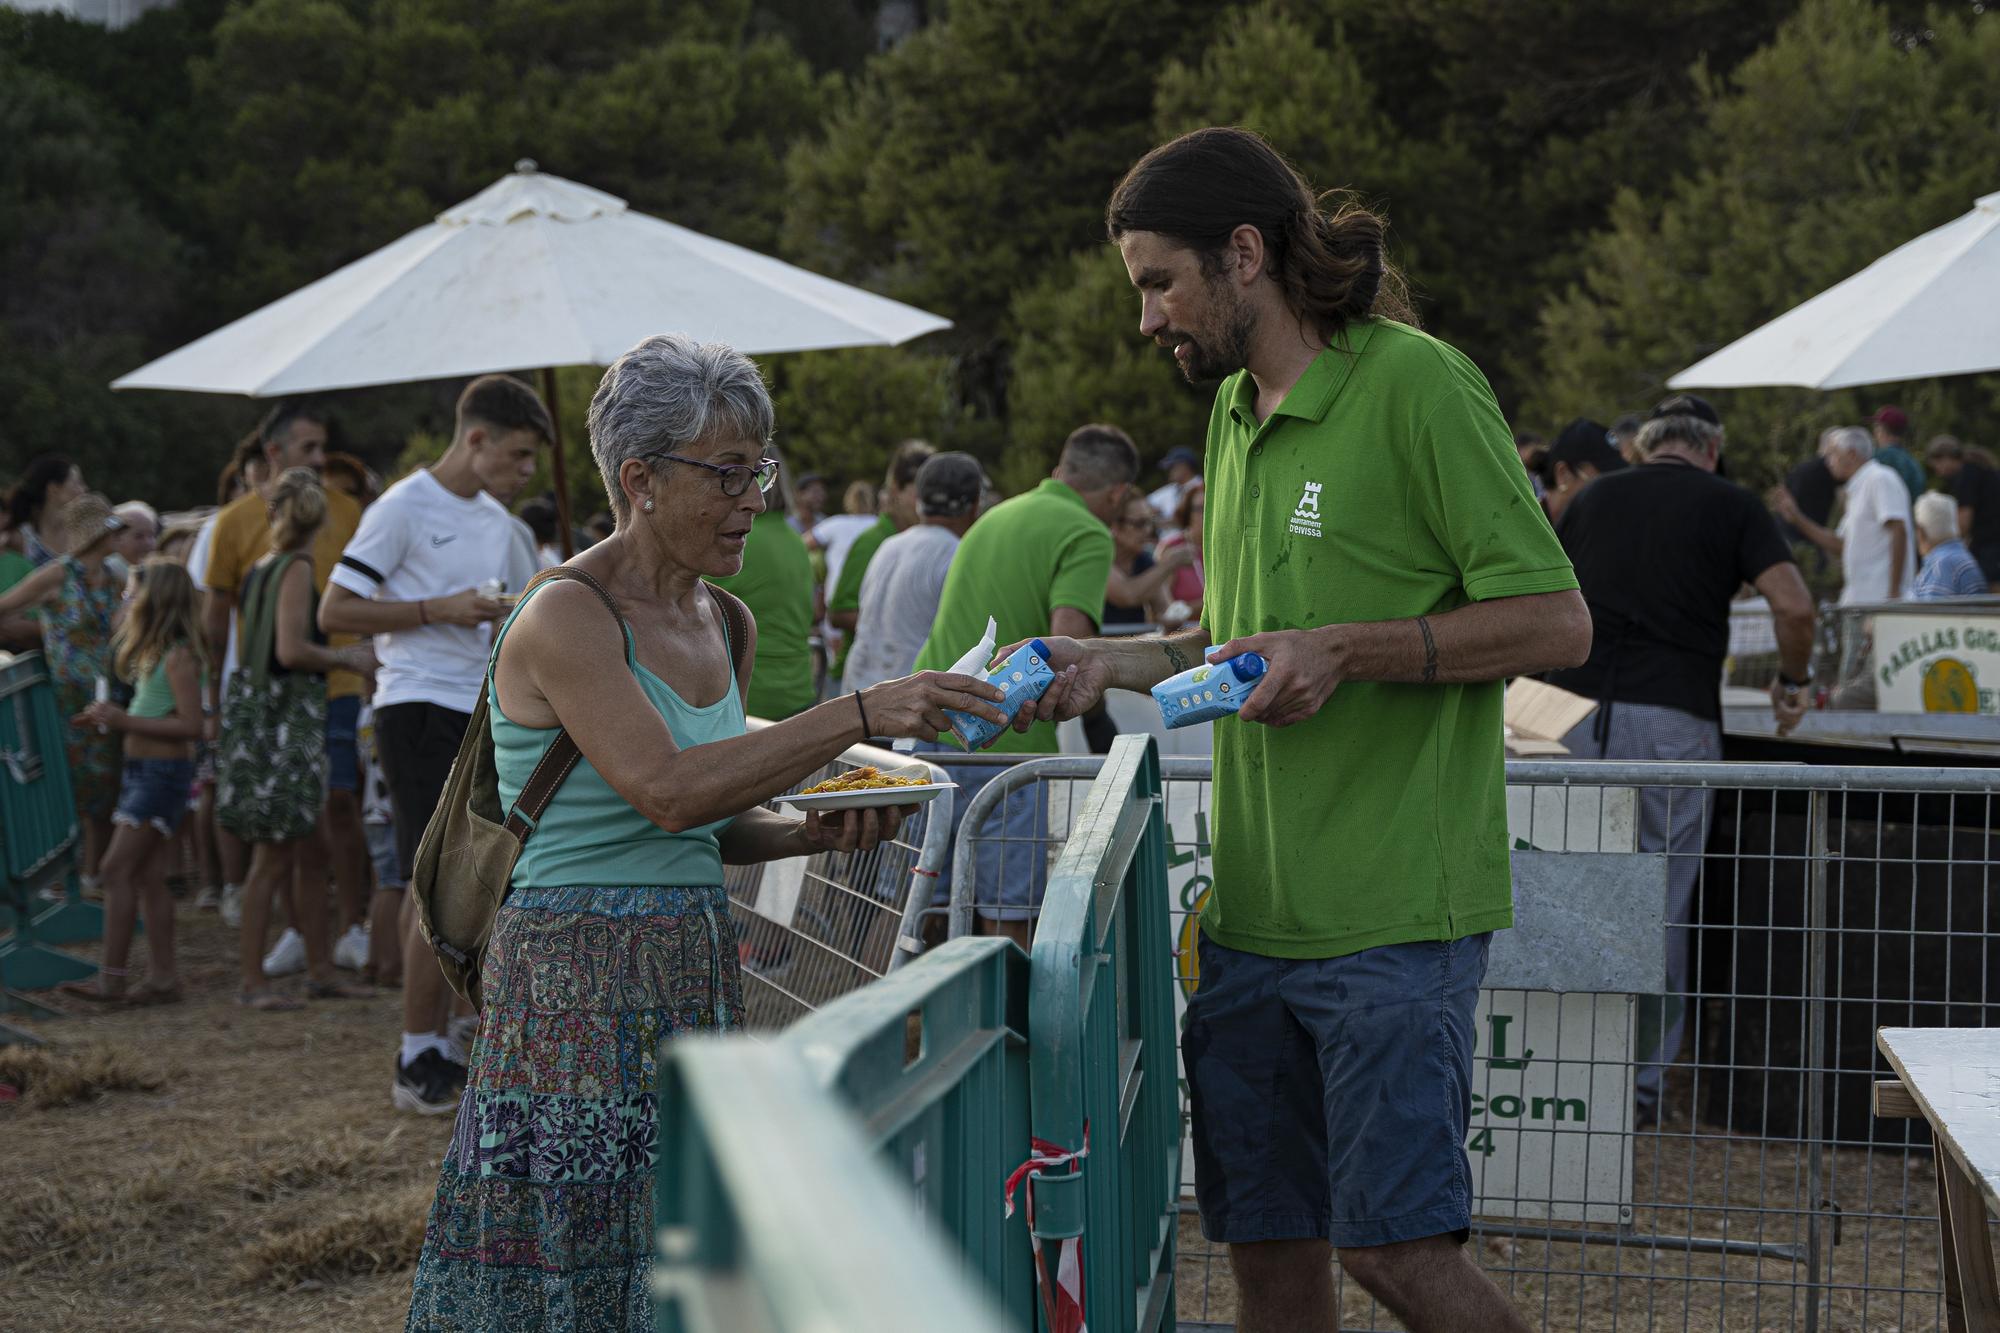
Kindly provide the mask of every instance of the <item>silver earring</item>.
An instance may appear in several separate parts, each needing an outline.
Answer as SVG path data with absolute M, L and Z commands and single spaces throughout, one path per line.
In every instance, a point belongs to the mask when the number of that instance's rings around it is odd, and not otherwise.
M 653 499 L 649 498 L 644 503 L 643 508 L 644 512 L 650 513 L 654 512 L 655 504 Z

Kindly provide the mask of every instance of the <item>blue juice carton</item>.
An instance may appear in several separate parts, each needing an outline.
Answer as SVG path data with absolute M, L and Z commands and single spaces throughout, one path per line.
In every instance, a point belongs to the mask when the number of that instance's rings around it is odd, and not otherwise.
M 1160 709 L 1166 727 L 1172 729 L 1206 722 L 1236 713 L 1267 671 L 1267 663 L 1257 653 L 1243 653 L 1223 661 L 1202 664 L 1156 685 L 1151 692 Z
M 1055 675 L 1048 663 L 1048 649 L 1041 639 L 1033 639 L 1024 644 L 982 678 L 1005 692 L 1005 699 L 995 706 L 1011 719 L 1020 709 L 1038 701 L 1054 681 Z M 958 710 L 946 710 L 954 733 L 967 752 L 976 752 L 998 737 L 1007 727 Z

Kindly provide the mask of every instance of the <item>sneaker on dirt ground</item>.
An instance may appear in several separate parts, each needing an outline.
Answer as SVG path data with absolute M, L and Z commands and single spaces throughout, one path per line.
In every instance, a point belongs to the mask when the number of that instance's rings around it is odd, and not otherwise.
M 241 925 L 243 888 L 236 884 L 227 884 L 223 887 L 220 897 L 219 910 L 223 923 L 233 930 Z
M 302 936 L 295 928 L 287 927 L 276 943 L 263 959 L 263 969 L 266 976 L 275 978 L 304 971 L 306 966 L 305 950 Z
M 333 951 L 333 962 L 337 968 L 358 972 L 365 971 L 368 965 L 370 936 L 364 926 L 357 924 L 348 929 L 335 944 Z
M 194 899 L 193 906 L 195 910 L 211 910 L 217 908 L 220 902 L 220 893 L 217 887 L 209 885 L 201 888 Z
M 428 1049 L 406 1065 L 398 1055 L 395 1078 L 392 1088 L 392 1103 L 396 1109 L 426 1115 L 450 1114 L 456 1110 L 465 1085 L 465 1067 L 454 1062 L 435 1049 Z

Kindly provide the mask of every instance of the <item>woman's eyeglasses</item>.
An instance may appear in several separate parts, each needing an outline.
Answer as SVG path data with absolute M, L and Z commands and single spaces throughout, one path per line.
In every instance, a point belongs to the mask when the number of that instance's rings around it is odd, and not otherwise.
M 775 482 L 779 469 L 778 460 L 763 457 L 756 465 L 738 464 L 718 465 L 668 452 L 660 452 L 653 455 L 664 460 L 698 467 L 718 474 L 722 491 L 728 497 L 738 497 L 744 494 L 753 480 L 760 492 L 767 493 Z

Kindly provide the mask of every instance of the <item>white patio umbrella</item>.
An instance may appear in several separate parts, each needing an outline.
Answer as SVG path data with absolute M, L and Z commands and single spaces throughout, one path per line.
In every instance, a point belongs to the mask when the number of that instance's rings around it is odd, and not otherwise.
M 538 367 L 554 413 L 554 367 L 608 364 L 646 336 L 671 331 L 729 344 L 748 354 L 899 343 L 952 325 L 945 319 L 633 210 L 616 196 L 538 171 L 533 161 L 522 161 L 514 172 L 400 240 L 114 381 L 114 389 L 143 388 L 275 396 Z M 565 546 L 570 532 L 561 440 L 553 452 Z
M 1674 389 L 1792 385 L 1828 389 L 2000 370 L 2000 192 L 1979 198 L 1972 211 L 1895 249 L 1856 274 L 1675 375 L 1667 382 Z

